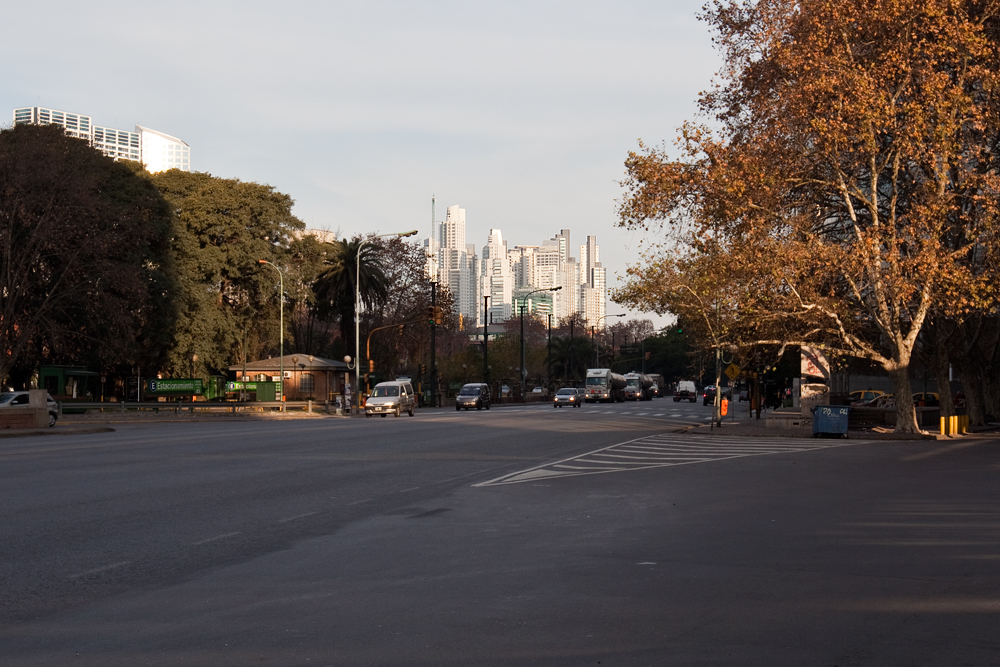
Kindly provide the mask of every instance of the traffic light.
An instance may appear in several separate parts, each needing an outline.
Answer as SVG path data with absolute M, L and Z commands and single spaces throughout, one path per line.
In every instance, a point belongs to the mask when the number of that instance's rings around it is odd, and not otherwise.
M 433 311 L 432 315 L 433 321 L 436 325 L 440 325 L 442 320 L 442 308 L 438 306 L 434 306 L 432 310 Z
M 648 351 L 646 352 L 645 353 L 645 359 L 648 360 L 651 358 L 651 353 L 652 352 Z
M 374 373 L 374 361 L 373 359 L 369 359 L 368 363 L 369 367 L 369 374 Z
M 418 367 L 418 372 L 421 376 L 425 374 L 426 372 L 426 365 L 421 363 Z

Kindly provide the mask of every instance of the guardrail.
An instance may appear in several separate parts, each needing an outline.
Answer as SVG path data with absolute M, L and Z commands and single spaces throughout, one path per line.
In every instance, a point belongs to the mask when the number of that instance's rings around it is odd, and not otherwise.
M 235 413 L 239 411 L 279 411 L 300 410 L 310 413 L 317 411 L 333 414 L 337 409 L 332 401 L 306 401 L 243 401 L 178 401 L 160 402 L 154 401 L 130 402 L 126 401 L 114 402 L 58 402 L 60 415 L 96 410 L 102 412 L 117 412 L 123 414 L 129 411 L 173 412 L 178 415 L 183 411 L 189 411 L 192 415 L 196 412 L 224 412 Z

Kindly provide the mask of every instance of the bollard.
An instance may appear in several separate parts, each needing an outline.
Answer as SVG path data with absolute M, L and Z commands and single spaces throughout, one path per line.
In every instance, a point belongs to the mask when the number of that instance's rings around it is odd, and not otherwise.
M 939 430 L 941 435 L 948 435 L 947 425 L 947 421 L 945 417 L 940 417 L 940 423 Z

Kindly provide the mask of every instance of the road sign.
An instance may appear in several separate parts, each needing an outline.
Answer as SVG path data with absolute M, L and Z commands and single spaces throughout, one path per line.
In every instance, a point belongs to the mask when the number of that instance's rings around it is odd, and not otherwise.
M 158 396 L 173 395 L 200 395 L 204 392 L 201 378 L 171 378 L 169 379 L 150 379 L 146 388 L 148 393 Z
M 736 379 L 739 375 L 742 369 L 734 363 L 730 363 L 727 367 L 724 372 L 731 380 Z

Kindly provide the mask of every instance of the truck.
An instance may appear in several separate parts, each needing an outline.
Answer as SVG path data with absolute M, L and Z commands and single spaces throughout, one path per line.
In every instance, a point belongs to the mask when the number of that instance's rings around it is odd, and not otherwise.
M 626 381 L 624 376 L 606 368 L 599 369 L 588 369 L 584 394 L 584 402 L 623 402 L 625 398 L 625 391 Z
M 658 374 L 648 374 L 652 381 L 653 382 L 652 393 L 654 397 L 663 397 L 666 389 L 662 375 Z
M 625 375 L 626 384 L 625 391 L 625 396 L 626 400 L 634 400 L 643 401 L 652 400 L 653 394 L 652 387 L 653 385 L 652 378 L 644 374 L 633 372 Z
M 675 389 L 673 397 L 674 402 L 678 402 L 683 399 L 688 400 L 693 403 L 697 401 L 698 393 L 694 381 L 679 381 Z

